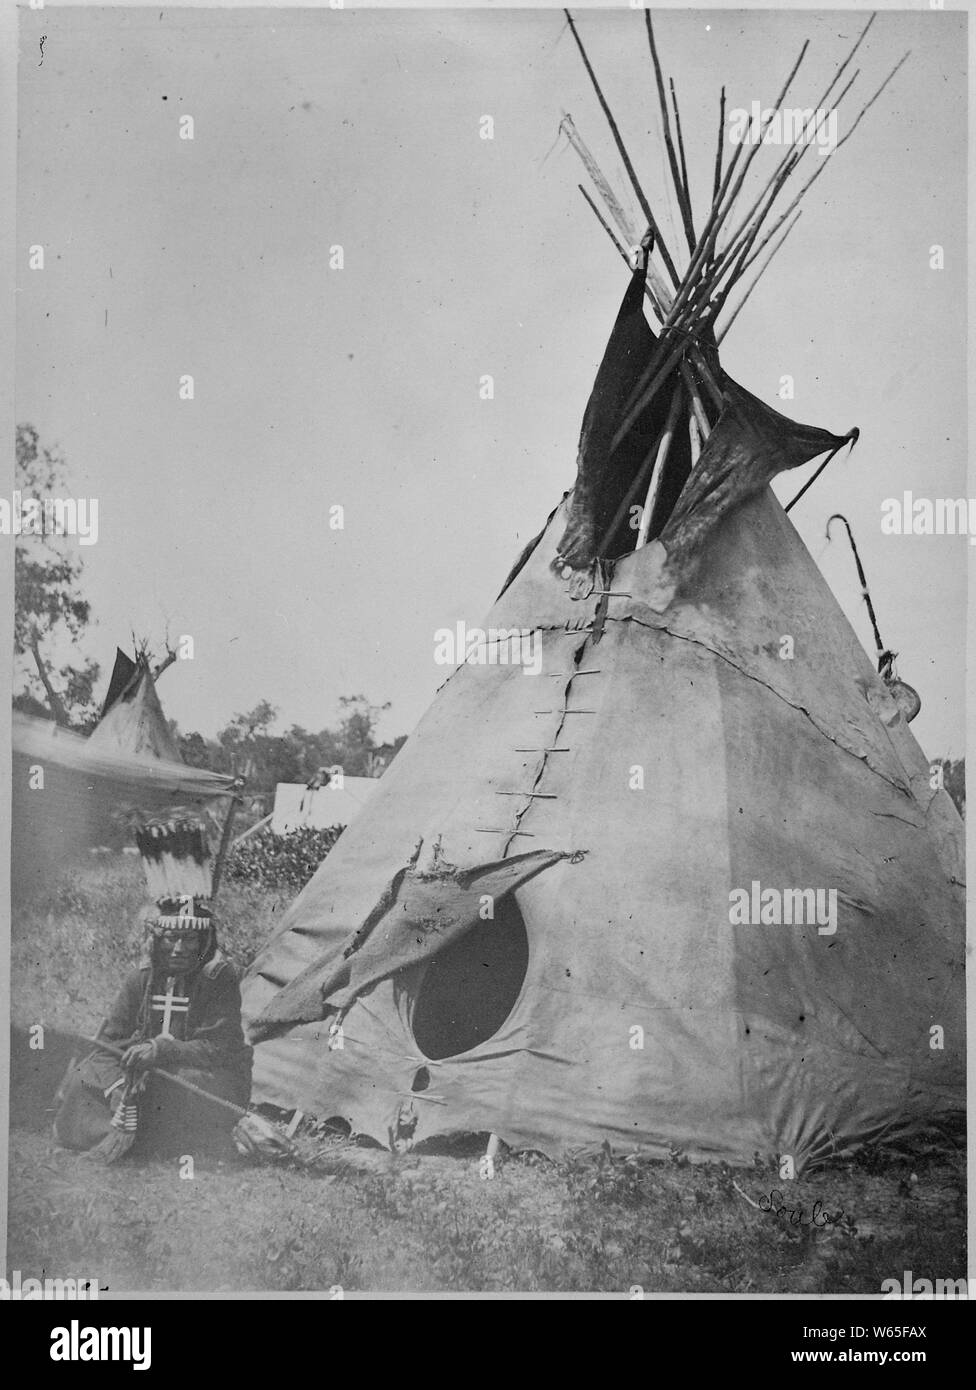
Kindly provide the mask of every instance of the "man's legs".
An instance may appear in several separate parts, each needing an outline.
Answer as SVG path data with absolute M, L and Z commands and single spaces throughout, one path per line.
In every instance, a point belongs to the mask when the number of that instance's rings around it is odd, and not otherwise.
M 227 1153 L 233 1149 L 230 1133 L 239 1117 L 223 1107 L 211 1103 L 164 1078 L 151 1076 L 145 1094 L 140 1098 L 138 1135 L 136 1146 L 139 1152 L 164 1157 L 205 1152 Z M 236 1074 L 228 1071 L 209 1072 L 190 1069 L 181 1069 L 175 1074 L 211 1093 L 243 1107 L 247 1105 L 248 1097 L 247 1087 Z

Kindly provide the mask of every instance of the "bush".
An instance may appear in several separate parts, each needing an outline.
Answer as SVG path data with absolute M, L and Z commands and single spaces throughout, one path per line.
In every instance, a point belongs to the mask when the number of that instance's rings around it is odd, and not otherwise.
M 225 872 L 228 879 L 278 889 L 301 890 L 314 874 L 342 833 L 342 827 L 335 826 L 326 829 L 302 828 L 281 836 L 269 831 L 260 832 L 233 848 L 227 858 Z

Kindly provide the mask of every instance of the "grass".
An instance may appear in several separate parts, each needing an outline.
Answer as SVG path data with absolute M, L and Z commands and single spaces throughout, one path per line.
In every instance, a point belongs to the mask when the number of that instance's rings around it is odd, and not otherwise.
M 313 1166 L 260 1167 L 230 1160 L 197 1160 L 190 1178 L 176 1161 L 125 1161 L 108 1171 L 56 1149 L 48 1137 L 51 1098 L 67 1057 L 68 1042 L 58 1030 L 95 1027 L 125 969 L 139 957 L 140 933 L 134 924 L 143 900 L 139 861 L 121 857 L 82 863 L 16 911 L 12 946 L 14 1022 L 8 1269 L 90 1277 L 115 1290 L 272 1291 L 319 1289 L 531 1291 L 680 1292 L 879 1293 L 883 1280 L 912 1269 L 915 1277 L 957 1278 L 965 1275 L 965 1155 L 948 1142 L 911 1157 L 875 1149 L 786 1185 L 758 1163 L 751 1171 L 689 1164 L 678 1153 L 664 1163 L 603 1153 L 595 1160 L 556 1164 L 537 1154 L 503 1155 L 490 1179 L 482 1176 L 479 1147 L 453 1145 L 447 1153 L 395 1155 L 347 1142 L 320 1146 Z M 228 954 L 243 968 L 287 903 L 273 890 L 229 882 L 221 898 Z M 786 1186 L 790 1204 L 811 1212 L 816 1201 L 843 1218 L 829 1228 L 798 1227 L 749 1203 Z M 39 1021 L 48 1026 L 45 1050 L 30 1052 L 25 1029 Z
M 12 1023 L 24 1029 L 37 1022 L 66 1031 L 97 1028 L 125 972 L 139 962 L 144 933 L 138 919 L 145 902 L 145 882 L 138 856 L 112 854 L 79 861 L 50 880 L 43 890 L 14 904 L 11 941 Z M 275 920 L 286 908 L 294 894 L 230 880 L 220 888 L 220 919 L 229 926 L 218 934 L 222 950 L 242 972 L 274 929 Z
M 277 1291 L 316 1289 L 534 1291 L 675 1292 L 879 1293 L 883 1280 L 911 1268 L 917 1278 L 961 1277 L 965 1270 L 962 1204 L 965 1176 L 963 1161 L 891 1162 L 883 1176 L 851 1164 L 791 1185 L 791 1200 L 810 1211 L 818 1198 L 848 1219 L 823 1231 L 797 1230 L 773 1215 L 756 1211 L 735 1190 L 728 1169 L 665 1163 L 556 1164 L 535 1155 L 510 1156 L 485 1180 L 477 1156 L 392 1156 L 377 1150 L 356 1150 L 354 1163 L 336 1162 L 337 1172 L 197 1161 L 193 1177 L 182 1176 L 179 1161 L 120 1164 L 109 1173 L 52 1147 L 45 1135 L 18 1131 L 11 1138 L 9 1268 L 93 1277 L 112 1290 Z M 767 1173 L 737 1174 L 737 1184 L 756 1201 L 774 1185 Z

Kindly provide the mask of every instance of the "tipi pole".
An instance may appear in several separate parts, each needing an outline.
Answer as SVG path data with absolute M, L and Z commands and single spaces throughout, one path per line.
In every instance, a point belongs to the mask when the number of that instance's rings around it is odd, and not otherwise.
M 768 241 L 796 209 L 798 202 L 839 147 L 845 142 L 901 66 L 903 58 L 865 105 L 850 130 L 817 169 L 751 256 L 753 245 L 779 191 L 804 151 L 792 147 L 764 185 L 759 197 L 716 262 L 714 258 L 718 234 L 739 193 L 763 138 L 754 144 L 736 177 L 744 146 L 738 145 L 714 197 L 712 207 L 691 259 L 691 263 L 663 324 L 662 343 L 681 333 L 690 337 L 689 331 L 711 311 L 713 319 L 723 306 L 731 289 Z M 647 367 L 625 406 L 625 418 L 614 439 L 614 447 L 630 428 L 660 384 L 661 353 L 657 353 Z M 761 138 L 779 109 L 809 46 L 805 42 L 767 119 L 762 123 Z M 820 104 L 833 91 L 861 44 L 873 20 L 872 15 L 831 81 Z M 726 275 L 730 277 L 715 305 L 708 303 Z M 716 173 L 721 173 L 721 139 L 716 164 Z M 858 73 L 854 74 L 840 94 L 845 96 Z M 709 390 L 716 394 L 715 384 L 709 380 Z M 671 354 L 668 370 L 678 358 Z
M 720 346 L 737 317 L 748 300 L 763 274 L 773 258 L 783 244 L 802 214 L 802 210 L 797 212 L 792 222 L 790 222 L 783 234 L 773 247 L 757 271 L 754 277 L 716 339 L 716 345 Z
M 725 133 L 724 129 L 725 121 L 726 90 L 723 84 L 720 97 L 720 109 L 713 189 L 713 206 L 717 199 L 722 179 L 723 154 Z
M 810 188 L 839 150 L 853 134 L 860 122 L 894 77 L 911 53 L 906 52 L 888 75 L 880 86 L 862 108 L 851 127 L 837 143 L 833 150 L 823 158 L 819 166 L 798 192 L 790 205 L 781 216 L 772 229 L 771 235 L 775 232 L 785 219 L 787 219 Z
M 635 239 L 636 234 L 631 222 L 589 149 L 579 134 L 571 116 L 565 113 L 560 123 L 560 128 L 566 135 L 594 183 L 622 236 L 631 244 Z
M 687 199 L 687 184 L 683 182 L 671 136 L 669 115 L 662 73 L 655 43 L 651 18 L 649 10 L 644 10 L 645 23 L 654 70 L 660 106 L 664 138 L 670 169 L 690 253 L 694 251 L 696 240 L 691 222 L 690 205 Z M 680 140 L 680 124 L 678 128 Z
M 683 361 L 680 367 L 681 375 L 688 393 L 691 410 L 703 440 L 707 438 L 711 430 L 711 426 L 705 411 L 698 389 L 688 365 Z
M 744 148 L 743 144 L 738 145 L 728 167 L 701 234 L 683 283 L 676 298 L 672 311 L 675 315 L 682 308 L 703 263 L 714 259 L 715 245 L 720 228 L 737 196 L 751 164 L 774 117 L 777 113 L 800 66 L 808 46 L 805 42 L 796 61 L 787 78 L 774 106 L 769 110 L 768 119 L 762 123 L 759 140 L 749 152 L 741 173 L 732 188 L 731 194 L 726 197 Z
M 694 465 L 700 452 L 700 442 L 708 437 L 711 427 L 691 371 L 685 363 L 681 361 L 680 370 L 689 398 L 696 427 L 692 447 Z M 636 475 L 604 535 L 597 550 L 597 554 L 603 554 L 638 491 L 661 441 L 660 435 Z M 579 189 L 624 261 L 629 264 L 627 252 L 583 186 L 578 184 Z M 696 352 L 696 362 L 713 394 L 721 405 L 721 394 L 701 354 Z M 659 316 L 663 317 L 648 286 L 645 290 Z M 694 440 L 699 441 L 697 454 L 694 445 Z
M 764 221 L 779 191 L 805 153 L 808 145 L 802 143 L 806 131 L 801 129 L 791 145 L 763 185 L 757 198 L 729 241 L 723 253 L 723 259 L 727 260 L 739 250 L 744 236 L 752 226 L 753 220 L 761 206 L 768 199 L 768 204 L 758 217 L 759 226 Z M 860 40 L 854 47 L 819 100 L 818 109 L 822 106 L 856 50 Z M 835 110 L 847 94 L 859 74 L 857 70 L 833 103 Z
M 648 224 L 654 233 L 657 246 L 675 286 L 680 286 L 680 280 L 653 213 L 642 189 L 612 113 L 603 93 L 578 33 L 570 12 L 567 8 L 564 12 L 583 62 L 609 126 L 620 156 L 623 162 L 634 191 Z
M 578 188 L 599 222 L 615 246 L 618 252 L 624 260 L 628 262 L 628 256 L 626 248 L 612 228 L 603 216 L 593 199 L 582 184 L 577 184 Z
M 744 145 L 738 145 L 722 181 L 718 194 L 714 201 L 682 284 L 675 299 L 669 318 L 673 323 L 689 297 L 703 263 L 714 258 L 715 243 L 723 221 L 736 197 L 751 164 L 775 115 L 779 109 L 802 61 L 808 46 L 805 42 L 766 121 L 762 124 L 759 141 L 755 144 L 746 158 L 745 165 L 727 200 L 726 195 L 736 170 Z
M 720 412 L 724 405 L 722 392 L 705 358 L 697 344 L 693 343 L 688 347 L 689 355 L 709 391 L 714 404 Z
M 716 406 L 721 410 L 722 404 L 721 391 L 697 345 L 689 345 L 689 352 L 708 389 Z M 602 227 L 626 264 L 631 264 L 627 251 L 583 185 L 579 184 L 579 189 Z M 699 412 L 704 426 L 703 434 L 706 438 L 711 428 L 708 422 L 698 393 L 690 373 L 682 363 L 682 374 L 691 393 L 693 407 Z M 665 313 L 650 287 L 645 284 L 645 292 L 659 320 L 664 321 Z M 616 530 L 616 523 L 610 533 Z
M 674 114 L 679 157 L 681 169 L 685 203 L 688 215 L 689 233 L 689 250 L 693 250 L 697 242 L 697 238 L 694 228 L 692 202 L 683 139 L 677 95 L 673 78 L 669 78 L 669 86 Z
M 727 262 L 730 256 L 738 253 L 743 235 L 747 231 L 751 217 L 774 184 L 773 195 L 758 221 L 760 226 L 785 180 L 805 153 L 806 146 L 801 146 L 799 135 L 771 176 L 749 215 L 739 227 L 723 254 L 723 260 Z M 853 133 L 860 121 L 880 95 L 909 55 L 906 53 L 862 109 L 849 130 L 822 162 L 768 234 L 773 235 L 796 207 L 806 192 L 822 171 L 826 164 Z M 855 55 L 875 18 L 872 14 L 847 56 L 839 66 L 833 78 L 816 105 L 822 108 Z M 855 72 L 834 102 L 835 108 L 848 92 L 859 74 Z M 758 231 L 757 225 L 752 231 L 752 241 Z M 740 267 L 739 273 L 746 268 L 747 263 Z
M 701 281 L 695 291 L 691 292 L 689 279 L 679 292 L 663 324 L 657 351 L 634 387 L 625 405 L 625 417 L 612 442 L 613 448 L 627 432 L 655 393 L 662 377 L 670 372 L 678 358 L 685 350 L 697 347 L 684 325 L 691 324 L 698 307 L 696 301 L 703 296 L 707 299 L 708 287 Z M 666 367 L 662 370 L 659 364 L 666 349 L 672 345 L 675 339 L 679 339 L 677 348 L 668 356 Z M 710 380 L 710 389 L 720 400 L 720 393 L 716 384 Z M 711 375 L 705 369 L 706 380 Z
M 639 549 L 646 544 L 654 505 L 659 488 L 665 462 L 667 458 L 676 427 L 681 399 L 681 387 L 676 387 L 674 392 L 666 425 L 662 436 L 644 504 L 635 549 Z
M 804 134 L 802 130 L 766 182 L 746 215 L 730 238 L 720 257 L 722 275 L 735 260 L 739 260 L 725 291 L 726 295 L 754 257 L 747 259 L 752 246 L 782 188 L 795 170 L 809 146 L 800 144 Z M 755 253 L 757 256 L 765 243 L 794 209 L 813 179 L 811 179 L 763 241 Z M 838 108 L 859 74 L 857 70 L 834 102 L 834 108 Z M 821 105 L 826 98 L 822 96 Z
M 604 555 L 609 544 L 642 486 L 646 486 L 646 482 L 657 455 L 664 432 L 662 428 L 650 449 L 631 483 L 612 520 L 605 532 L 596 551 L 596 555 Z
M 737 280 L 743 275 L 758 258 L 765 247 L 775 234 L 782 222 L 780 218 L 775 225 L 769 230 L 755 249 L 742 264 L 741 269 L 737 270 L 735 278 Z M 802 208 L 795 213 L 794 223 L 802 214 Z M 792 229 L 792 221 L 789 228 Z
M 667 379 L 686 349 L 686 344 L 679 341 L 677 345 L 673 346 L 663 365 L 657 370 L 648 388 L 626 415 L 611 441 L 611 449 L 615 449 L 628 432 L 636 420 L 653 398 L 661 384 Z M 656 357 L 661 357 L 659 352 Z
M 788 167 L 778 169 L 763 188 L 751 211 L 718 256 L 707 261 L 698 282 L 687 296 L 687 301 L 675 322 L 690 319 L 713 306 L 713 316 L 720 312 L 731 289 L 751 260 L 746 259 L 757 234 L 782 185 L 795 166 L 787 161 L 795 156 L 791 153 L 784 162 Z M 729 215 L 732 204 L 731 200 L 723 216 L 723 220 Z M 728 283 L 719 291 L 722 280 L 728 275 Z M 768 236 L 754 254 L 759 254 Z
M 579 136 L 571 117 L 565 116 L 561 125 L 588 172 L 614 222 L 629 245 L 634 245 L 637 235 L 605 177 L 586 146 Z M 647 275 L 653 289 L 652 302 L 662 322 L 672 303 L 673 295 L 654 263 L 648 256 Z M 630 263 L 628 252 L 623 249 L 602 215 L 599 219 L 611 236 L 626 261 Z M 582 185 L 578 186 L 595 212 L 596 206 Z
M 742 169 L 734 183 L 731 183 L 744 146 L 741 142 L 737 147 L 724 178 L 719 200 L 724 200 L 731 184 L 731 191 L 720 210 L 719 223 L 725 218 L 738 195 L 753 161 L 763 143 L 767 131 L 780 108 L 802 62 L 809 44 L 808 40 L 803 43 L 797 59 L 769 113 L 769 119 L 761 124 L 760 139 L 753 144 L 746 158 Z
M 765 115 L 759 137 L 743 160 L 743 144 L 738 145 L 723 176 L 722 144 L 724 123 L 720 120 L 715 176 L 718 187 L 704 228 L 692 250 L 690 265 L 663 320 L 658 345 L 624 405 L 622 420 L 610 445 L 615 448 L 686 352 L 694 363 L 716 404 L 721 408 L 721 393 L 698 346 L 697 335 L 724 309 L 729 293 L 786 221 L 790 225 L 760 269 L 735 312 L 734 318 L 794 224 L 790 219 L 799 202 L 835 152 L 849 137 L 902 65 L 903 57 L 861 110 L 851 128 L 805 184 L 785 212 L 755 245 L 777 197 L 805 152 L 798 134 L 721 252 L 715 256 L 720 229 L 728 220 L 770 123 L 778 113 L 810 44 L 804 42 L 772 109 Z M 684 217 L 686 208 L 685 186 L 671 137 L 667 102 L 649 14 L 644 13 L 661 104 L 669 162 Z M 628 168 L 633 173 L 610 113 L 568 11 L 569 24 Z M 836 88 L 870 28 L 871 16 L 833 77 L 820 103 Z M 695 394 L 689 393 L 689 402 L 700 430 L 703 422 L 696 408 Z M 837 102 L 844 98 L 858 76 L 856 71 L 840 92 Z M 675 118 L 680 124 L 675 93 Z
M 595 203 L 583 185 L 577 184 L 579 189 L 596 217 L 626 264 L 631 267 L 630 256 L 613 229 L 602 215 Z M 664 322 L 665 312 L 651 287 L 645 283 L 645 293 L 650 302 L 659 321 Z
M 689 430 L 689 436 L 691 456 L 691 466 L 693 470 L 696 465 L 701 453 L 701 435 L 699 426 L 694 413 L 690 413 L 688 418 Z

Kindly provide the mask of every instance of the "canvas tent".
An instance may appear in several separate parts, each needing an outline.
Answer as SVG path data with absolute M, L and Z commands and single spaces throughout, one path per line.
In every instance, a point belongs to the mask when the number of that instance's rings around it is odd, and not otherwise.
M 252 967 L 243 995 L 255 1052 L 254 1100 L 331 1117 L 396 1148 L 459 1131 L 493 1132 L 509 1143 L 558 1155 L 601 1144 L 747 1163 L 757 1153 L 792 1156 L 797 1171 L 879 1136 L 910 1135 L 964 1105 L 963 868 L 960 821 L 946 793 L 930 788 L 929 767 L 886 681 L 876 672 L 768 483 L 776 475 L 852 441 L 785 419 L 730 379 L 719 364 L 715 319 L 759 246 L 759 233 L 798 159 L 792 151 L 737 228 L 730 213 L 752 160 L 748 153 L 717 170 L 711 212 L 696 234 L 676 157 L 671 162 L 688 241 L 688 269 L 673 274 L 648 207 L 644 239 L 584 417 L 575 484 L 518 562 L 484 623 L 485 644 L 449 678 L 363 813 L 344 834 Z M 540 645 L 540 674 L 518 663 L 526 641 Z M 590 170 L 612 219 L 621 205 Z M 637 238 L 616 218 L 624 252 Z M 641 306 L 645 296 L 660 326 L 652 332 Z

